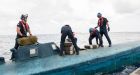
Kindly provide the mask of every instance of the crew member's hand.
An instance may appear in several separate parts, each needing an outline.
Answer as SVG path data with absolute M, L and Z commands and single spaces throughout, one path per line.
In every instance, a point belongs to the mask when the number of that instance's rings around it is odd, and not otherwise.
M 20 36 L 23 36 L 21 33 Z
M 22 35 L 22 37 L 28 37 L 26 35 Z
M 110 31 L 110 27 L 108 27 L 108 31 Z
M 32 34 L 29 35 L 32 36 Z

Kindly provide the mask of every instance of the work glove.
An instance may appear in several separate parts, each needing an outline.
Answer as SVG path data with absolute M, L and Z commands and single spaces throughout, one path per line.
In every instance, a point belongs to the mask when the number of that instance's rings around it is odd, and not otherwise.
M 108 27 L 108 31 L 110 31 L 110 27 Z

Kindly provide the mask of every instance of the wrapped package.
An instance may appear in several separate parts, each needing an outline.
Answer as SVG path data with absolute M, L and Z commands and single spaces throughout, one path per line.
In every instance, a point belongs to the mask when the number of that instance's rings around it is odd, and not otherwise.
M 72 42 L 67 42 L 65 43 L 64 44 L 64 50 L 66 55 L 71 55 L 75 53 L 75 50 L 73 45 Z
M 95 49 L 99 47 L 96 45 L 85 45 L 85 48 L 88 49 Z
M 31 45 L 37 43 L 37 39 L 38 40 L 36 36 L 29 36 L 27 37 L 19 38 L 18 40 L 18 44 L 22 46 L 27 45 Z

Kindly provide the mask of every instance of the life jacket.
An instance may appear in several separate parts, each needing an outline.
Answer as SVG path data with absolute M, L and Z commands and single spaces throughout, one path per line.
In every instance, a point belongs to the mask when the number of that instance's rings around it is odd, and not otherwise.
M 28 24 L 23 22 L 24 21 L 20 21 L 20 22 L 22 25 L 24 29 L 24 31 L 28 31 L 29 27 L 29 25 Z
M 98 30 L 94 29 L 93 30 L 91 34 L 92 35 L 96 35 L 96 31 Z
M 96 28 L 92 31 L 95 33 L 96 32 Z
M 101 27 L 103 25 L 104 17 L 103 17 L 99 19 L 98 22 L 98 26 Z

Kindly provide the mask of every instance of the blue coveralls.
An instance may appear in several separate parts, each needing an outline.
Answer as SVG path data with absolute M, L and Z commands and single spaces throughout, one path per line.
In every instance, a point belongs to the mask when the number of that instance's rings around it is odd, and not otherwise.
M 92 45 L 92 41 L 96 36 L 96 42 L 98 45 L 98 38 L 99 40 L 99 46 L 102 46 L 102 41 L 101 36 L 98 30 L 94 30 L 96 31 L 90 32 L 89 43 L 91 45 Z
M 60 49 L 60 55 L 63 55 L 64 47 L 65 40 L 67 36 L 70 38 L 76 50 L 76 53 L 79 54 L 79 50 L 77 44 L 76 45 L 76 40 L 74 38 L 72 30 L 70 26 L 68 25 L 66 25 L 62 27 L 61 30 L 61 38 L 60 47 L 61 51 Z

